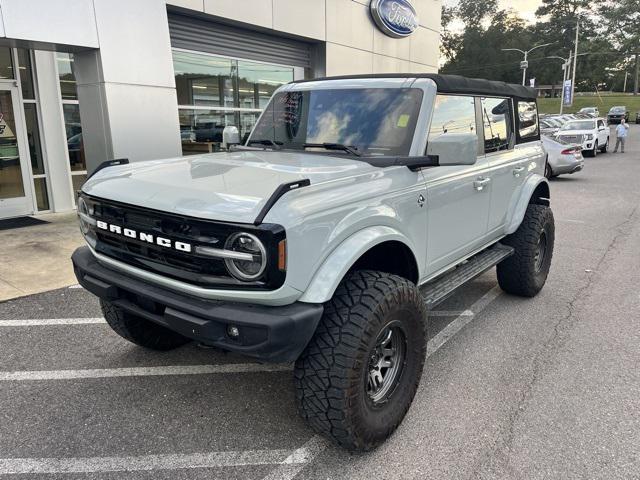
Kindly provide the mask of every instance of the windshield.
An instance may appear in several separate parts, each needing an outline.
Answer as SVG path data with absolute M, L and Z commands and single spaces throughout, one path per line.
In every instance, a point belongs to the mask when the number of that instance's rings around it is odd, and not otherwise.
M 610 109 L 610 113 L 624 113 L 626 109 L 622 106 L 615 106 Z
M 285 149 L 305 150 L 305 144 L 319 144 L 326 143 L 341 144 L 356 148 L 358 153 L 365 155 L 408 155 L 413 137 L 422 98 L 422 91 L 418 89 L 404 88 L 354 88 L 285 92 L 276 94 L 270 103 L 251 134 L 250 142 L 270 141 Z
M 569 122 L 562 127 L 561 130 L 590 130 L 595 129 L 595 121 L 573 121 Z

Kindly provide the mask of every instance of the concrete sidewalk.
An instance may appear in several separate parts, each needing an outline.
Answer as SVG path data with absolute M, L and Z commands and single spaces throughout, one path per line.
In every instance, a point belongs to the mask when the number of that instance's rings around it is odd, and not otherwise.
M 73 272 L 70 256 L 75 249 L 83 243 L 79 229 L 75 212 L 62 214 L 48 214 L 35 217 L 51 223 L 41 225 L 0 231 L 0 301 L 59 288 L 77 283 Z

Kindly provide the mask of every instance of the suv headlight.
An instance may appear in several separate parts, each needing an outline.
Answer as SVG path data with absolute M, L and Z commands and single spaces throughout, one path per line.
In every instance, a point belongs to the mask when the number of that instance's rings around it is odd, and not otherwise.
M 253 281 L 259 279 L 264 272 L 267 265 L 267 257 L 266 250 L 263 244 L 254 234 L 243 232 L 232 234 L 225 243 L 225 249 L 227 253 L 225 260 L 225 264 L 230 273 L 236 278 L 243 281 Z M 233 252 L 237 252 L 237 256 L 233 256 Z
M 585 140 L 591 140 L 595 137 L 594 136 L 593 134 L 586 134 L 585 138 L 587 139 Z

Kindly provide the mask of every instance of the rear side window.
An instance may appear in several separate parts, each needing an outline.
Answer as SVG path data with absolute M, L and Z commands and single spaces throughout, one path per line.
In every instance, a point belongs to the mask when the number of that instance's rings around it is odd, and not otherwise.
M 518 101 L 518 118 L 519 122 L 518 126 L 520 139 L 524 140 L 532 138 L 537 138 L 539 133 L 538 130 L 538 119 L 537 106 L 535 102 Z
M 449 133 L 476 133 L 476 121 L 474 97 L 467 96 L 447 95 L 442 95 L 438 94 L 436 97 L 434 111 L 428 138 L 431 140 L 441 135 Z
M 483 97 L 481 101 L 484 131 L 484 141 L 485 153 L 495 152 L 509 149 L 511 145 L 511 140 L 513 132 L 512 125 L 513 125 L 509 98 L 495 98 Z

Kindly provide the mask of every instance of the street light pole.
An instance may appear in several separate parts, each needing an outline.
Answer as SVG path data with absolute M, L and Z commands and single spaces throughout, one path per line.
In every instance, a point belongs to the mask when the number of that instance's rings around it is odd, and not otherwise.
M 521 63 L 521 67 L 523 70 L 522 84 L 524 87 L 526 80 L 526 73 L 528 66 L 528 54 L 537 49 L 540 48 L 551 45 L 555 42 L 539 45 L 538 45 L 526 51 L 519 49 L 515 48 L 511 48 L 501 49 L 503 51 L 518 51 L 524 55 L 524 59 Z
M 573 67 L 572 75 L 571 92 L 571 101 L 570 106 L 574 105 L 573 104 L 575 92 L 575 85 L 576 71 L 578 51 L 579 31 L 579 21 L 580 17 L 577 18 L 576 25 L 575 48 L 574 52 Z

